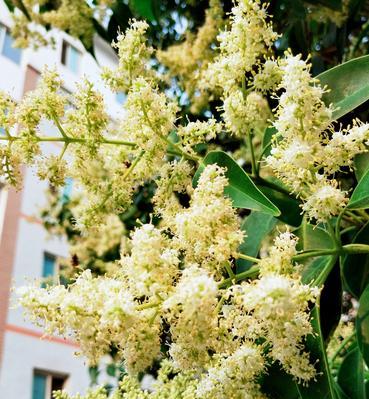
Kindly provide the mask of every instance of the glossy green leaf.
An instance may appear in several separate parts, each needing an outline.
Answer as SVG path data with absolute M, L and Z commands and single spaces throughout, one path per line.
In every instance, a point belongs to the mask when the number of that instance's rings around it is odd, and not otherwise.
M 339 370 L 337 380 L 340 387 L 347 396 L 351 399 L 366 399 L 365 387 L 364 380 L 364 375 L 363 360 L 359 349 L 356 345 L 345 357 L 343 361 Z
M 269 187 L 259 185 L 258 188 L 262 191 L 264 195 L 268 198 L 281 210 L 281 214 L 278 219 L 287 224 L 296 227 L 300 226 L 302 220 L 301 209 L 298 201 L 287 194 L 281 192 L 276 190 Z
M 309 335 L 306 344 L 306 349 L 310 354 L 311 361 L 315 366 L 317 370 L 317 375 L 315 381 L 310 381 L 308 386 L 297 385 L 299 393 L 302 399 L 336 399 L 336 396 L 334 386 L 334 382 L 330 371 L 326 354 L 324 341 L 321 329 L 320 318 L 319 303 L 314 308 L 311 313 L 312 318 L 311 323 L 314 331 L 314 335 Z
M 361 179 L 364 175 L 369 169 L 369 151 L 365 153 L 359 154 L 354 157 L 354 166 L 355 174 L 357 181 L 360 181 Z
M 336 327 L 339 321 L 342 312 L 341 307 L 342 287 L 339 270 L 336 266 L 337 262 L 336 258 L 332 256 L 319 256 L 321 257 L 310 258 L 304 262 L 301 274 L 303 283 L 308 284 L 315 282 L 318 282 L 320 286 L 324 285 L 321 295 L 321 311 L 325 316 L 322 322 L 321 327 L 323 339 L 325 340 L 329 337 Z
M 263 153 L 264 157 L 267 157 L 269 154 L 270 156 L 272 140 L 273 136 L 277 133 L 277 131 L 274 126 L 269 126 L 271 127 L 267 127 L 264 132 L 262 148 L 263 148 Z
M 262 391 L 268 395 L 268 397 L 275 399 L 300 399 L 299 393 L 297 389 L 296 383 L 291 376 L 284 371 L 276 362 L 273 365 L 269 367 L 261 383 L 261 387 Z
M 155 21 L 155 17 L 153 7 L 153 1 L 151 0 L 129 0 L 129 4 L 131 8 L 138 16 L 146 19 L 149 21 Z
M 354 109 L 369 99 L 369 55 L 354 59 L 330 69 L 317 76 L 323 86 L 327 85 L 330 91 L 324 94 L 323 99 L 327 105 L 332 104 L 335 110 L 333 113 L 333 120 L 336 120 Z
M 346 289 L 353 295 L 357 298 L 359 298 L 365 288 L 369 283 L 369 254 L 350 254 L 342 258 L 341 267 L 342 271 L 342 275 L 345 283 Z M 369 245 L 369 221 L 357 234 L 354 238 L 352 242 L 355 243 L 365 244 Z
M 271 215 L 259 212 L 252 211 L 250 215 L 246 217 L 241 226 L 242 231 L 244 231 L 246 235 L 244 241 L 239 248 L 239 252 L 251 256 L 256 257 L 260 249 L 262 241 L 267 234 L 270 233 L 277 223 L 277 219 Z M 247 270 L 253 264 L 250 261 L 242 259 L 237 259 L 236 264 L 237 269 L 237 273 Z
M 338 383 L 334 381 L 334 386 L 336 394 L 338 399 L 349 399 L 351 398 L 347 396 L 342 389 L 338 384 Z
M 129 7 L 121 1 L 117 1 L 112 8 L 113 13 L 109 21 L 107 29 L 107 37 L 110 42 L 116 39 L 119 31 L 125 31 L 129 24 L 129 20 L 133 17 L 132 13 Z
M 317 279 L 331 263 L 331 256 L 319 256 L 321 257 L 309 258 L 304 262 L 303 267 L 301 272 L 302 278 L 303 283 L 307 284 Z
M 312 250 L 327 249 L 334 247 L 334 242 L 328 232 L 321 227 L 312 225 L 305 221 L 304 221 L 299 229 L 295 233 L 299 238 L 299 247 L 306 251 Z
M 359 307 L 357 316 L 356 321 L 356 329 L 358 346 L 360 350 L 364 360 L 367 366 L 369 366 L 369 286 L 368 284 L 361 296 L 359 302 Z
M 226 168 L 226 175 L 229 181 L 229 185 L 225 189 L 225 194 L 231 198 L 234 206 L 238 208 L 242 208 L 254 210 L 266 213 L 275 216 L 279 216 L 280 212 L 278 208 L 259 190 L 246 173 L 229 155 L 221 151 L 213 151 L 208 153 L 196 172 L 193 181 L 195 186 L 199 177 L 206 165 L 211 164 L 215 164 Z
M 369 170 L 368 170 L 361 179 L 352 194 L 347 207 L 349 209 L 364 209 L 369 208 Z

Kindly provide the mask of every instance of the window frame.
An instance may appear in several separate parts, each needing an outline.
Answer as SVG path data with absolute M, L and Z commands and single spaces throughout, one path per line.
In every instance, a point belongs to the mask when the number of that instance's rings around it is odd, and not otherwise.
M 61 64 L 65 67 L 71 72 L 77 75 L 79 73 L 83 54 L 77 47 L 73 45 L 68 41 L 63 38 L 62 41 L 61 47 L 60 60 Z M 78 55 L 76 69 L 73 68 L 69 62 L 70 60 L 70 55 L 72 48 Z
M 1 21 L 0 22 L 0 54 L 12 62 L 17 65 L 20 65 L 22 61 L 22 54 L 23 54 L 21 49 L 15 48 L 15 50 L 18 50 L 20 54 L 19 56 L 19 60 L 17 61 L 5 54 L 4 53 L 4 48 L 6 37 L 8 34 L 10 37 L 10 28 L 5 24 Z
M 32 399 L 51 399 L 52 397 L 52 392 L 53 378 L 57 378 L 63 380 L 62 389 L 64 389 L 69 377 L 70 376 L 66 373 L 57 372 L 35 368 L 33 369 L 32 380 Z M 45 381 L 45 397 L 43 398 L 35 398 L 34 395 L 34 387 L 35 379 L 36 375 L 43 376 L 46 378 Z
M 53 285 L 58 283 L 58 278 L 60 267 L 59 256 L 52 253 L 48 251 L 43 251 L 42 265 L 41 276 L 42 281 L 41 283 L 41 287 L 44 288 L 48 285 L 53 284 Z M 46 276 L 44 275 L 46 258 L 53 259 L 54 263 L 53 266 L 54 266 L 53 273 L 52 275 Z

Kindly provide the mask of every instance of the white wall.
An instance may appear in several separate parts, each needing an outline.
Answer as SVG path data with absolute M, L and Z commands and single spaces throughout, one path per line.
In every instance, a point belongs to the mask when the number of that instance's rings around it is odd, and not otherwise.
M 58 373 L 67 373 L 69 376 L 65 386 L 66 391 L 71 393 L 84 392 L 89 383 L 87 368 L 83 363 L 83 359 L 75 356 L 74 353 L 77 348 L 63 344 L 51 342 L 11 332 L 7 332 L 5 338 L 5 346 L 6 350 L 3 357 L 4 366 L 0 380 L 0 397 L 6 399 L 31 399 L 33 372 L 34 368 L 49 370 Z
M 84 392 L 89 385 L 88 370 L 83 358 L 75 357 L 74 353 L 78 348 L 58 342 L 43 340 L 36 336 L 43 331 L 24 319 L 20 308 L 9 310 L 7 322 L 8 326 L 5 335 L 2 364 L 0 368 L 0 398 L 13 399 L 31 399 L 33 369 L 39 369 L 69 374 L 66 388 L 70 393 Z M 114 94 L 104 87 L 99 77 L 99 68 L 104 65 L 112 67 L 116 64 L 116 56 L 110 47 L 99 39 L 95 39 L 95 50 L 99 66 L 89 54 L 85 53 L 80 43 L 63 33 L 57 33 L 56 48 L 42 48 L 37 51 L 24 50 L 20 66 L 0 54 L 0 89 L 9 92 L 16 101 L 22 97 L 27 64 L 40 72 L 44 65 L 56 66 L 65 83 L 65 89 L 72 92 L 75 88 L 75 82 L 85 75 L 96 84 L 96 88 L 103 92 L 112 119 L 122 112 L 122 106 L 117 102 Z M 37 220 L 33 221 L 27 217 L 37 217 L 40 208 L 45 202 L 46 182 L 40 182 L 33 170 L 27 169 L 25 173 L 18 236 L 14 238 L 16 242 L 16 250 L 13 268 L 13 281 L 15 287 L 26 284 L 28 280 L 39 279 L 42 274 L 44 252 L 67 257 L 68 251 L 66 241 L 56 237 L 50 237 Z M 61 64 L 61 49 L 63 39 L 68 41 L 83 53 L 79 71 L 77 75 Z M 11 20 L 4 2 L 0 0 L 0 20 L 4 25 L 11 26 Z M 60 145 L 48 144 L 45 148 L 47 153 L 56 153 L 60 151 Z M 55 130 L 47 124 L 43 124 L 44 134 L 55 134 Z M 0 201 L 0 219 L 6 196 L 3 195 Z

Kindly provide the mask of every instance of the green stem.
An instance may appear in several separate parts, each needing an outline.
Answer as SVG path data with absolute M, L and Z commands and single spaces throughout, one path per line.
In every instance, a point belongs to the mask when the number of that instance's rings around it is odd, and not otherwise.
M 65 142 L 62 150 L 59 156 L 59 161 L 62 160 L 63 157 L 68 147 L 69 143 L 70 142 Z
M 343 209 L 338 216 L 336 223 L 335 230 L 335 234 L 336 240 L 340 240 L 340 228 L 342 220 L 343 217 L 346 210 L 347 209 Z
M 304 252 L 296 255 L 292 258 L 294 262 L 295 261 L 298 261 L 306 259 L 312 257 L 322 256 L 329 255 L 335 255 L 340 252 L 338 248 L 332 248 L 334 249 L 318 250 L 313 250 Z
M 367 221 L 368 219 L 369 221 L 369 216 L 365 210 L 361 209 L 360 209 L 355 212 L 359 213 L 361 216 L 362 217 Z
M 235 278 L 235 274 L 232 269 L 229 263 L 227 262 L 225 265 L 225 267 L 229 276 L 232 280 Z
M 243 280 L 247 278 L 255 277 L 258 275 L 259 271 L 259 267 L 257 266 L 252 266 L 251 268 L 244 272 L 235 275 L 234 278 L 228 278 L 219 283 L 218 287 L 219 289 L 226 288 L 234 282 L 238 282 Z
M 328 220 L 326 224 L 327 224 L 327 228 L 330 236 L 335 244 L 336 249 L 337 248 L 339 248 L 342 246 L 341 242 L 340 235 L 337 236 L 335 230 L 331 224 L 330 220 Z
M 133 170 L 138 163 L 141 159 L 145 152 L 146 151 L 142 150 L 141 151 L 138 156 L 137 156 L 129 167 L 123 175 L 122 178 L 123 182 L 126 179 Z
M 344 246 L 330 249 L 318 250 L 313 250 L 300 253 L 291 258 L 294 262 L 313 257 L 333 255 L 329 267 L 325 268 L 315 281 L 315 284 L 319 285 L 323 283 L 334 265 L 339 255 L 348 254 L 369 253 L 369 245 L 361 244 L 348 244 Z M 220 282 L 218 286 L 220 289 L 225 288 L 234 282 L 238 282 L 248 278 L 256 277 L 259 273 L 260 267 L 254 264 L 251 268 L 244 272 L 239 273 Z M 243 254 L 237 254 L 236 257 L 258 263 L 260 259 L 251 257 Z
M 85 143 L 88 141 L 84 138 L 64 137 L 55 137 L 41 136 L 37 136 L 36 138 L 38 142 L 50 142 L 73 143 Z M 102 138 L 101 142 L 102 144 L 125 145 L 123 146 L 137 147 L 136 143 L 120 140 Z M 0 140 L 7 141 L 11 141 L 9 142 L 20 140 L 22 139 L 22 137 L 12 136 L 10 137 L 0 136 Z
M 339 233 L 341 236 L 351 231 L 352 231 L 356 230 L 356 226 L 350 226 L 340 231 L 340 233 Z
M 363 222 L 360 217 L 357 216 L 357 215 L 350 211 L 345 212 L 354 220 L 359 223 L 362 224 L 363 224 Z
M 247 134 L 247 136 L 248 146 L 250 150 L 251 156 L 252 175 L 252 176 L 257 178 L 258 176 L 258 170 L 255 157 L 254 149 L 252 141 L 252 135 L 253 137 L 252 131 Z
M 68 137 L 68 136 L 65 131 L 60 122 L 55 112 L 52 112 L 52 117 L 54 122 L 62 136 L 67 139 Z
M 186 158 L 197 162 L 200 158 L 196 156 L 192 156 L 192 155 L 187 153 L 181 149 L 178 145 L 172 142 L 159 131 L 158 131 L 152 123 L 147 113 L 146 108 L 142 100 L 141 101 L 141 108 L 145 119 L 148 125 L 152 131 L 169 145 L 171 146 L 177 151 L 184 157 Z
M 142 150 L 141 151 L 137 157 L 135 158 L 133 162 L 125 172 L 122 177 L 122 182 L 128 177 L 140 160 L 146 151 Z M 99 205 L 100 209 L 102 208 L 111 196 L 113 192 L 112 189 L 111 184 L 108 188 L 108 191 L 102 202 Z
M 247 255 L 241 253 L 237 253 L 236 256 L 236 258 L 239 258 L 244 259 L 250 261 L 254 263 L 256 263 L 260 262 L 260 259 Z
M 344 253 L 351 254 L 369 253 L 369 245 L 361 244 L 348 244 L 342 247 Z
M 330 360 L 330 362 L 332 365 L 334 361 L 347 344 L 349 343 L 356 334 L 356 331 L 354 331 L 351 335 L 345 338 L 340 345 L 333 355 Z
M 143 310 L 153 308 L 160 306 L 161 303 L 157 303 L 153 302 L 155 303 L 147 303 L 139 305 L 136 308 L 136 310 Z

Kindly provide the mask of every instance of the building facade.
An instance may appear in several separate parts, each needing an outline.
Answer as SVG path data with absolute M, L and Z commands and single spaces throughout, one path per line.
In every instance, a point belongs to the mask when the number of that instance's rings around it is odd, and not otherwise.
M 6 189 L 0 184 L 0 398 L 9 399 L 51 399 L 51 391 L 62 388 L 71 393 L 85 392 L 90 382 L 86 363 L 84 359 L 73 354 L 79 350 L 75 342 L 58 337 L 43 337 L 43 332 L 23 318 L 22 309 L 11 307 L 14 300 L 10 292 L 11 288 L 27 284 L 27 281 L 56 275 L 58 271 L 57 258 L 68 256 L 67 244 L 62 239 L 48 236 L 38 217 L 39 209 L 45 202 L 45 192 L 48 184 L 39 180 L 33 171 L 25 168 L 22 173 L 24 181 L 22 190 Z M 0 0 L 0 90 L 10 93 L 15 101 L 19 101 L 26 92 L 36 86 L 39 76 L 45 64 L 51 67 L 56 66 L 65 83 L 64 89 L 68 92 L 74 92 L 75 82 L 86 74 L 104 94 L 112 116 L 122 108 L 121 98 L 105 89 L 99 79 L 99 65 L 114 66 L 117 58 L 109 45 L 96 38 L 95 50 L 98 63 L 84 50 L 80 43 L 62 32 L 55 34 L 56 42 L 55 48 L 42 48 L 36 51 L 29 49 L 24 50 L 14 49 L 9 31 L 11 24 L 11 18 L 4 3 Z M 62 148 L 57 144 L 50 143 L 43 149 L 48 153 L 58 153 Z M 42 135 L 53 134 L 53 126 L 44 123 Z

